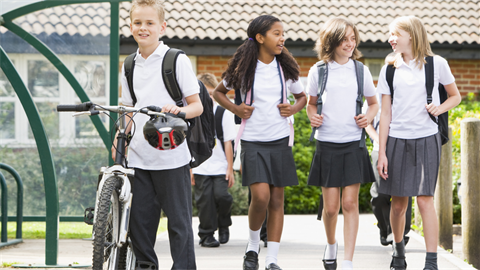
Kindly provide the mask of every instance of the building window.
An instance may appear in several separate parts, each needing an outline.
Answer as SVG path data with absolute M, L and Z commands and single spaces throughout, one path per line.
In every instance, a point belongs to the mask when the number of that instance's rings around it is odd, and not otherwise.
M 75 118 L 71 117 L 72 113 L 65 113 L 59 114 L 56 110 L 57 104 L 79 104 L 80 100 L 69 84 L 51 63 L 42 56 L 37 54 L 9 54 L 19 74 L 23 78 L 37 108 L 45 128 L 48 138 L 66 145 L 71 145 L 74 138 L 77 143 L 88 143 L 83 139 L 88 139 L 89 144 L 93 142 L 101 145 L 101 140 L 89 117 L 85 116 Z M 0 69 L 0 145 L 4 146 L 17 147 L 33 146 L 35 144 L 33 134 L 23 107 L 4 73 Z M 92 102 L 99 104 L 107 104 L 109 97 L 108 91 L 109 83 L 107 71 L 109 67 L 109 61 L 108 56 L 88 55 L 59 55 L 62 61 L 73 74 Z M 102 116 L 103 121 L 107 127 L 107 118 Z
M 384 65 L 385 64 L 385 60 L 383 59 L 365 59 L 365 64 L 369 69 L 371 73 L 372 77 L 374 81 L 378 81 L 379 76 L 381 69 Z

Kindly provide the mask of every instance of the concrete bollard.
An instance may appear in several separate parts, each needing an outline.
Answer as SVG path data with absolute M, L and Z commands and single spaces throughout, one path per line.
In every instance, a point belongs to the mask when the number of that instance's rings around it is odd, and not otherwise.
M 480 209 L 480 149 L 480 119 L 472 118 L 467 118 L 461 121 L 461 175 L 462 183 L 461 187 L 462 191 L 462 235 L 464 259 L 465 259 L 476 268 L 480 268 Z
M 438 244 L 445 249 L 453 249 L 453 211 L 452 178 L 452 129 L 449 127 L 449 137 L 450 139 L 448 143 L 442 146 L 439 171 L 434 198 L 435 206 L 439 227 Z

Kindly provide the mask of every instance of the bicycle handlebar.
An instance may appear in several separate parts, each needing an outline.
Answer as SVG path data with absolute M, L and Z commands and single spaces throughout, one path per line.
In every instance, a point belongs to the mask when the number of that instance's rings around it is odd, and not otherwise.
M 75 105 L 57 105 L 57 111 L 62 112 L 66 111 L 81 112 L 73 116 L 83 114 L 96 115 L 101 111 L 120 112 L 120 111 L 129 113 L 130 112 L 139 112 L 144 114 L 151 115 L 165 116 L 165 114 L 161 112 L 162 108 L 152 105 L 145 108 L 138 109 L 130 107 L 122 106 L 102 106 L 94 104 L 91 102 L 86 102 L 81 104 Z M 185 120 L 186 115 L 185 112 L 178 112 L 177 116 Z M 86 113 L 80 113 L 82 112 L 88 112 Z

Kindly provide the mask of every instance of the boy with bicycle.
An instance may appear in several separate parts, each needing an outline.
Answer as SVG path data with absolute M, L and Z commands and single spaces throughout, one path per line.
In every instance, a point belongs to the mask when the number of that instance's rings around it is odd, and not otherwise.
M 191 158 L 187 143 L 183 143 L 174 149 L 164 151 L 155 149 L 145 140 L 141 131 L 145 123 L 150 119 L 147 115 L 137 114 L 132 118 L 138 134 L 132 138 L 129 148 L 128 165 L 135 169 L 135 178 L 132 190 L 133 195 L 132 210 L 130 221 L 130 233 L 137 262 L 136 269 L 158 269 L 158 261 L 154 248 L 158 226 L 162 209 L 168 218 L 168 230 L 171 254 L 173 261 L 172 269 L 196 269 L 192 224 L 192 208 L 189 165 Z M 122 71 L 122 94 L 121 101 L 123 105 L 139 108 L 151 105 L 162 107 L 162 111 L 177 114 L 184 111 L 187 119 L 197 117 L 204 111 L 199 96 L 199 87 L 189 59 L 185 54 L 179 55 L 176 62 L 177 81 L 184 97 L 184 107 L 178 107 L 170 96 L 165 86 L 161 75 L 162 61 L 169 47 L 158 39 L 165 33 L 166 27 L 164 6 L 160 0 L 133 0 L 130 15 L 131 22 L 130 27 L 131 32 L 138 45 L 133 74 L 133 88 L 137 101 L 135 105 L 129 89 L 123 66 Z M 133 125 L 131 124 L 127 126 L 127 134 Z M 116 149 L 111 149 L 114 156 Z

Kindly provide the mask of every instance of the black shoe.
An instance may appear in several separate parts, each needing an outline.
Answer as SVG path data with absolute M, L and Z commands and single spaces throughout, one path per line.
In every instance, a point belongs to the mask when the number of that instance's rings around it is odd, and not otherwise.
M 383 246 L 385 246 L 392 245 L 393 241 L 394 240 L 388 240 L 388 236 L 382 236 L 381 234 L 380 239 L 380 241 Z
M 265 269 L 266 270 L 282 270 L 277 264 L 273 263 L 269 264 Z
M 406 257 L 398 256 L 393 256 L 392 254 L 392 260 L 390 266 L 390 270 L 406 270 L 407 264 L 405 258 Z
M 203 247 L 216 247 L 220 246 L 220 243 L 212 236 L 214 235 L 210 235 L 206 236 L 200 240 L 200 245 Z
M 258 253 L 257 253 L 254 251 L 248 251 L 244 256 L 243 266 L 243 270 L 257 270 L 259 269 L 258 258 Z
M 227 227 L 223 228 L 219 228 L 219 242 L 222 244 L 226 244 L 229 240 L 229 228 Z
M 329 260 L 324 259 L 322 260 L 323 262 L 324 268 L 327 270 L 336 270 L 337 268 L 337 260 L 336 258 L 334 259 L 327 259 Z M 337 248 L 337 254 L 338 252 L 338 245 L 336 242 Z M 327 246 L 324 253 L 324 257 L 325 257 L 325 253 L 327 248 Z

